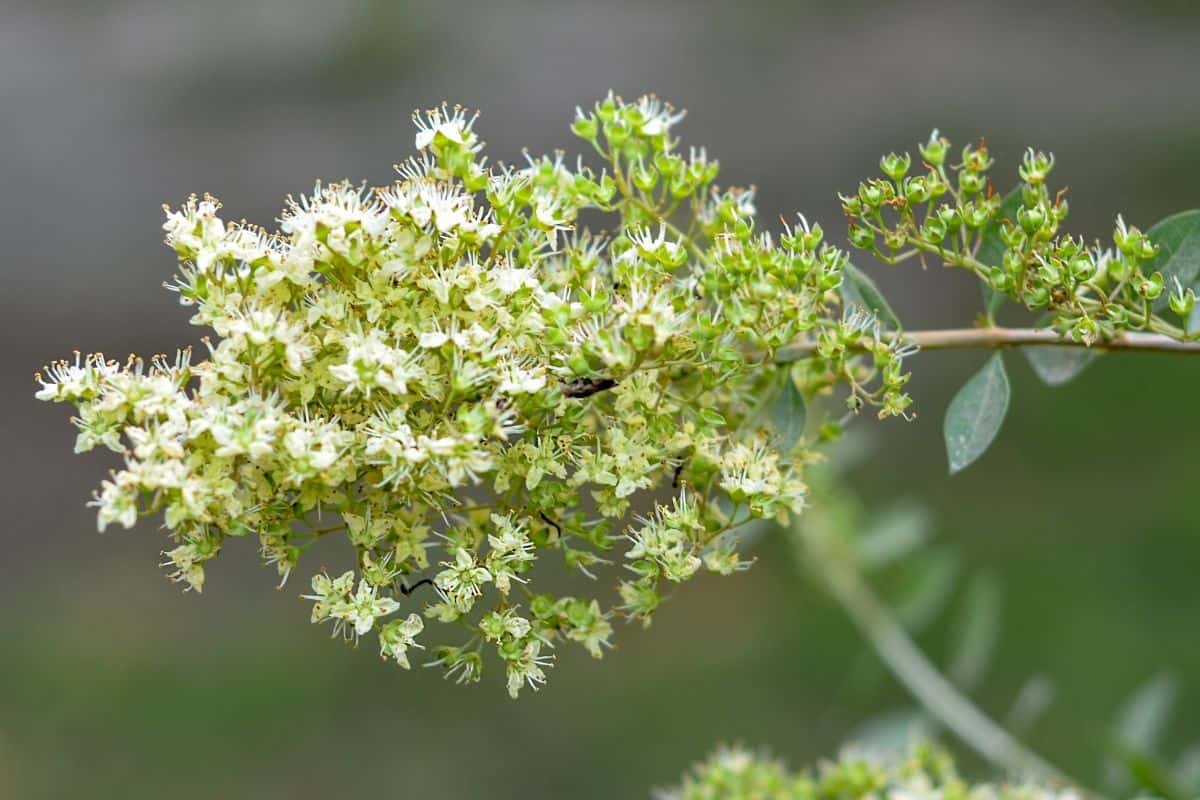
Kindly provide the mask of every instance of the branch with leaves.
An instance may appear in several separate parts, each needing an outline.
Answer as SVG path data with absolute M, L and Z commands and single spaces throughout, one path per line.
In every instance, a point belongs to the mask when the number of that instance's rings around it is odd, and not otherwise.
M 170 289 L 210 333 L 206 355 L 117 362 L 98 354 L 53 363 L 39 375 L 38 398 L 76 405 L 77 452 L 106 446 L 122 460 L 93 497 L 100 529 L 161 516 L 169 542 L 164 552 L 172 578 L 200 592 L 208 564 L 231 538 L 256 538 L 264 559 L 285 582 L 319 538 L 343 536 L 355 555 L 342 571 L 308 573 L 311 619 L 351 642 L 374 633 L 382 657 L 406 668 L 417 649 L 456 681 L 478 681 L 492 658 L 502 666 L 509 693 L 542 686 L 559 646 L 579 645 L 598 658 L 608 649 L 618 617 L 648 625 L 672 588 L 705 571 L 729 576 L 746 568 L 738 536 L 765 520 L 787 523 L 820 499 L 808 491 L 809 468 L 864 408 L 882 417 L 912 417 L 905 360 L 924 349 L 1023 347 L 1048 383 L 1066 381 L 1100 351 L 1196 353 L 1200 342 L 1193 317 L 1200 266 L 1200 211 L 1184 212 L 1142 231 L 1117 218 L 1110 248 L 1062 233 L 1067 198 L 1047 185 L 1053 157 L 1030 150 L 1019 167 L 1017 188 L 1003 196 L 992 189 L 990 152 L 981 142 L 953 155 L 937 132 L 919 147 L 920 169 L 908 154 L 884 156 L 878 176 L 842 198 L 851 245 L 888 264 L 937 262 L 975 274 L 984 288 L 983 327 L 955 331 L 911 330 L 901 324 L 874 283 L 803 216 L 775 233 L 759 226 L 752 189 L 717 187 L 718 165 L 702 148 L 683 149 L 673 132 L 684 115 L 651 95 L 630 103 L 610 94 L 573 120 L 588 156 L 528 156 L 522 166 L 487 163 L 472 115 L 447 105 L 414 115 L 416 151 L 386 188 L 318 183 L 310 195 L 288 201 L 276 232 L 222 219 L 216 199 L 196 196 L 166 213 L 166 242 L 180 262 Z M 1010 391 L 1001 354 L 996 353 L 953 399 L 944 426 L 952 471 L 979 458 L 1000 428 Z M 577 592 L 557 595 L 542 586 L 542 562 L 579 576 Z M 846 410 L 809 416 L 811 401 L 833 396 Z M 996 323 L 1009 310 L 1033 319 L 1011 329 Z M 993 733 L 993 749 L 1018 753 Z

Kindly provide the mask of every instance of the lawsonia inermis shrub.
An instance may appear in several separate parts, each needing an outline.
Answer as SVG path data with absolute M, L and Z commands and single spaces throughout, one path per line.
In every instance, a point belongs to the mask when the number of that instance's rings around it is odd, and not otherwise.
M 415 151 L 386 188 L 319 182 L 310 195 L 288 200 L 275 232 L 223 219 L 213 197 L 194 197 L 166 212 L 165 239 L 180 261 L 171 289 L 210 335 L 202 353 L 115 362 L 98 353 L 50 364 L 39 377 L 38 398 L 76 405 L 77 452 L 105 446 L 123 459 L 92 500 L 100 529 L 160 516 L 169 540 L 164 561 L 173 579 L 200 592 L 208 566 L 230 538 L 251 537 L 284 582 L 323 536 L 344 537 L 355 556 L 341 571 L 305 573 L 312 620 L 351 642 L 373 633 L 382 656 L 407 669 L 415 651 L 459 681 L 478 681 L 489 652 L 505 667 L 509 693 L 543 684 L 555 648 L 573 642 L 600 658 L 620 617 L 648 624 L 671 587 L 705 571 L 728 575 L 749 566 L 738 548 L 738 531 L 755 520 L 785 521 L 805 507 L 804 469 L 846 420 L 836 416 L 804 428 L 805 401 L 819 395 L 842 394 L 851 414 L 869 406 L 881 417 L 911 415 L 904 359 L 915 350 L 878 302 L 852 303 L 867 288 L 845 253 L 802 217 L 775 233 L 758 224 L 752 190 L 717 186 L 718 163 L 673 136 L 682 114 L 652 96 L 629 103 L 610 95 L 573 120 L 587 158 L 556 153 L 513 166 L 487 162 L 473 116 L 448 105 L 416 115 Z M 1137 327 L 1183 338 L 1184 331 L 1156 314 L 1164 278 L 1144 268 L 1157 252 L 1147 236 L 1119 221 L 1112 253 L 1058 233 L 1067 202 L 1045 186 L 1051 157 L 1031 152 L 1021 166 L 1021 186 L 1010 203 L 991 191 L 987 148 L 972 145 L 950 166 L 949 144 L 935 134 L 921 149 L 921 171 L 905 156 L 887 156 L 878 177 L 843 199 L 852 243 L 887 261 L 932 257 L 973 271 L 997 294 L 1052 315 L 1048 325 L 1089 344 Z M 546 592 L 539 577 L 556 570 L 580 574 L 573 595 Z M 1181 289 L 1170 307 L 1185 315 L 1195 295 Z

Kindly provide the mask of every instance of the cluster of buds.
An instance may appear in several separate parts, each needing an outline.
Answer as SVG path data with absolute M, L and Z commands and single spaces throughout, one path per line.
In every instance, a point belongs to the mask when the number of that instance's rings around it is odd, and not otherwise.
M 936 132 L 919 148 L 924 169 L 912 176 L 911 156 L 891 153 L 880 160 L 883 177 L 863 182 L 855 194 L 840 197 L 849 222 L 848 236 L 853 245 L 893 264 L 910 258 L 931 259 L 971 270 L 997 295 L 1049 316 L 1048 324 L 1077 341 L 1088 343 L 1113 337 L 1126 330 L 1151 330 L 1178 336 L 1182 331 L 1155 313 L 1155 301 L 1164 293 L 1163 275 L 1143 269 L 1157 251 L 1145 233 L 1118 218 L 1112 238 L 1115 249 L 1086 244 L 1083 239 L 1059 233 L 1069 209 L 1064 191 L 1052 192 L 1046 183 L 1055 159 L 1053 155 L 1028 149 L 1018 170 L 1020 185 L 1003 198 L 994 191 L 988 174 L 993 162 L 985 142 L 963 148 L 959 164 L 946 164 L 950 143 Z M 1181 317 L 1191 312 L 1186 291 L 1181 287 L 1170 306 Z

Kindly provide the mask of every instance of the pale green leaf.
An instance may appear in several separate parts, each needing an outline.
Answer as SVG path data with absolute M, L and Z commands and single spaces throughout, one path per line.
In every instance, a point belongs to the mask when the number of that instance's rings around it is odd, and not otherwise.
M 1113 736 L 1121 748 L 1134 752 L 1145 754 L 1153 753 L 1161 741 L 1177 700 L 1179 688 L 1176 679 L 1169 675 L 1160 673 L 1141 685 L 1127 698 L 1118 711 L 1113 727 Z
M 990 267 L 1001 266 L 1006 247 L 1000 235 L 1004 220 L 1015 221 L 1017 211 L 1023 204 L 1022 188 L 1017 187 L 1006 195 L 996 216 L 984 228 L 979 249 L 976 254 L 976 260 Z M 981 283 L 985 309 L 988 316 L 992 317 L 1006 298 L 1004 294 L 997 292 L 986 282 Z
M 1045 346 L 1045 347 L 1030 346 L 1021 348 L 1036 375 L 1046 384 L 1053 387 L 1061 386 L 1076 377 L 1099 355 L 1099 351 L 1087 348 Z
M 874 755 L 880 756 L 903 757 L 910 753 L 913 745 L 918 742 L 927 741 L 936 734 L 936 727 L 925 712 L 918 708 L 902 708 L 878 713 L 852 729 L 847 739 Z
M 918 634 L 940 616 L 952 599 L 960 571 L 960 563 L 953 553 L 940 550 L 919 554 L 907 560 L 904 583 L 896 594 L 893 606 L 897 615 L 908 630 Z
M 1172 770 L 1174 777 L 1175 783 L 1192 796 L 1200 796 L 1200 743 L 1195 743 L 1185 748 L 1176 760 Z
M 872 279 L 852 264 L 848 263 L 844 266 L 841 293 L 846 306 L 857 306 L 874 313 L 883 327 L 893 329 L 899 329 L 901 323 Z
M 950 473 L 955 474 L 971 464 L 985 452 L 997 435 L 1007 411 L 1010 398 L 1010 386 L 1000 353 L 995 353 L 986 363 L 983 368 L 973 375 L 954 397 L 947 410 L 943 433 L 948 456 Z
M 1011 708 L 1005 718 L 1005 726 L 1017 734 L 1024 734 L 1029 732 L 1051 706 L 1055 698 L 1056 692 L 1053 682 L 1045 675 L 1033 675 L 1024 682 L 1019 690 Z
M 931 531 L 929 514 L 923 507 L 903 503 L 875 516 L 860 535 L 856 544 L 860 565 L 867 571 L 878 569 L 901 559 L 917 550 L 929 540 Z
M 951 642 L 947 673 L 956 684 L 967 690 L 975 689 L 983 679 L 995 653 L 1001 633 L 1002 594 L 999 582 L 991 574 L 980 574 L 972 577 L 968 584 L 951 633 Z
M 769 421 L 779 437 L 778 448 L 783 453 L 789 453 L 803 435 L 807 420 L 807 410 L 804 397 L 795 384 L 789 369 L 783 369 L 780 375 L 780 381 L 769 408 Z

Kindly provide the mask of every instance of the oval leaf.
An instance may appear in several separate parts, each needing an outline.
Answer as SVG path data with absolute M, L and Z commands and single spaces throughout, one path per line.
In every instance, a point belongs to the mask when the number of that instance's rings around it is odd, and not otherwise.
M 1113 724 L 1113 735 L 1119 745 L 1126 749 L 1145 754 L 1152 754 L 1160 743 L 1177 700 L 1179 688 L 1177 680 L 1169 674 L 1160 673 L 1141 685 L 1124 701 Z
M 922 507 L 910 504 L 902 504 L 880 514 L 871 520 L 856 542 L 859 562 L 865 571 L 876 570 L 896 562 L 913 553 L 927 543 L 931 535 L 931 522 L 928 512 Z
M 1000 353 L 996 353 L 987 362 L 959 391 L 949 405 L 944 423 L 944 438 L 948 456 L 950 473 L 955 474 L 974 462 L 985 452 L 997 435 L 1007 411 L 1010 397 L 1010 385 Z
M 894 329 L 900 329 L 899 320 L 874 282 L 864 273 L 852 264 L 846 263 L 843 272 L 843 282 L 841 288 L 842 297 L 847 307 L 855 305 L 874 313 L 883 327 Z
M 954 594 L 961 570 L 960 562 L 953 553 L 943 550 L 935 550 L 909 557 L 906 562 L 901 584 L 897 588 L 891 603 L 897 616 L 908 631 L 914 634 L 920 633 L 936 620 L 947 607 Z
M 1044 675 L 1034 675 L 1025 681 L 1019 690 L 1012 706 L 1005 719 L 1005 726 L 1014 732 L 1022 735 L 1029 733 L 1038 721 L 1054 702 L 1056 690 L 1052 681 Z
M 1099 351 L 1085 348 L 1061 347 L 1024 347 L 1022 349 L 1034 372 L 1047 385 L 1057 387 L 1070 381 L 1081 372 L 1099 355 Z
M 1200 275 L 1200 209 L 1194 209 L 1172 215 L 1158 222 L 1146 232 L 1151 242 L 1159 248 L 1155 256 L 1142 267 L 1147 274 L 1157 271 L 1162 273 L 1168 290 L 1173 288 L 1176 277 L 1184 288 L 1194 286 Z M 1169 291 L 1165 291 L 1155 302 L 1155 307 L 1164 307 L 1168 301 Z
M 789 453 L 803 435 L 806 426 L 807 414 L 805 399 L 796 386 L 790 370 L 784 369 L 781 375 L 781 384 L 771 404 L 769 411 L 769 420 L 779 437 L 779 450 L 783 453 Z
M 921 708 L 903 708 L 879 713 L 867 719 L 851 731 L 848 739 L 869 753 L 886 757 L 901 758 L 910 753 L 915 743 L 928 740 L 936 734 L 936 726 Z
M 968 584 L 951 636 L 951 648 L 947 673 L 958 686 L 966 690 L 975 689 L 982 681 L 992 661 L 1000 636 L 1002 624 L 1002 599 L 1000 585 L 993 575 L 985 574 L 974 575 Z
M 984 228 L 980 246 L 976 254 L 976 259 L 981 263 L 988 266 L 1001 266 L 1006 247 L 1000 235 L 1004 220 L 1014 221 L 1018 210 L 1023 204 L 1023 196 L 1021 188 L 1017 187 L 1006 195 L 997 214 Z M 981 282 L 986 314 L 990 319 L 1006 298 L 1004 294 L 997 292 L 986 282 Z

